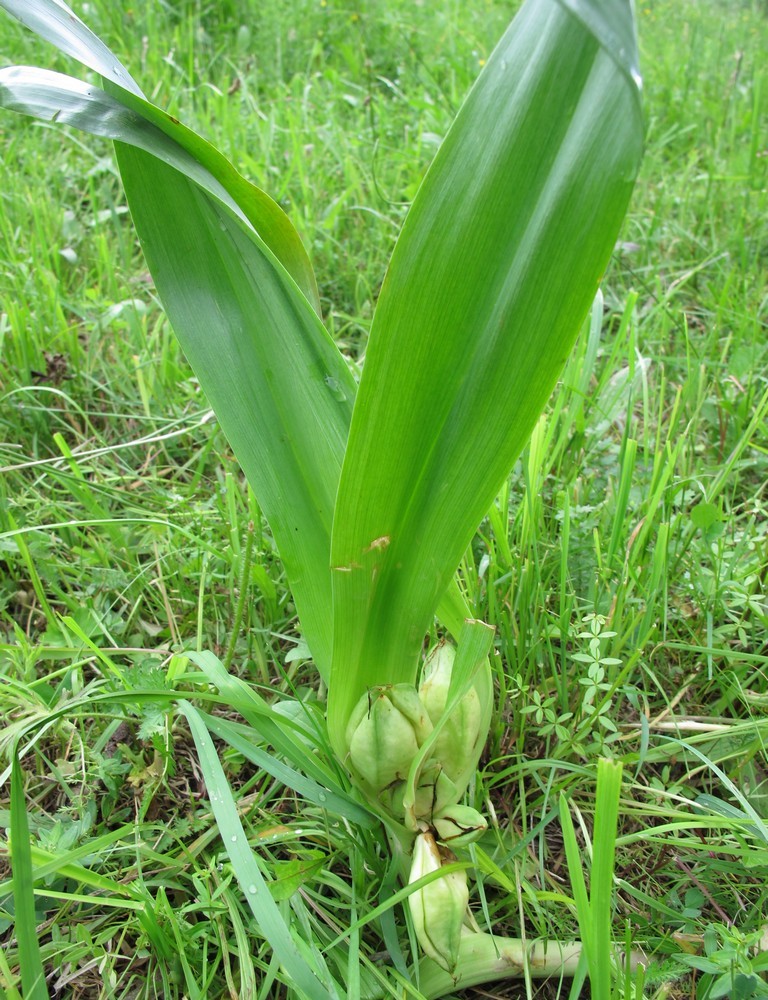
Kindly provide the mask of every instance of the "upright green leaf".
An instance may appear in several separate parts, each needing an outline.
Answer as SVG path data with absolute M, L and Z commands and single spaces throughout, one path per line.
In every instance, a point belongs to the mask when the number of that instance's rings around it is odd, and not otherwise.
M 629 0 L 591 0 L 586 4 L 528 0 L 496 49 L 461 110 L 417 196 L 395 250 L 375 314 L 340 484 L 333 531 L 334 640 L 330 729 L 340 753 L 347 715 L 366 685 L 413 680 L 424 633 L 466 547 L 528 437 L 564 363 L 605 268 L 629 200 L 642 149 L 642 122 Z
M 590 981 L 591 995 L 595 1000 L 610 1000 L 614 961 L 611 931 L 613 911 L 613 893 L 615 846 L 622 777 L 622 766 L 620 762 L 600 758 L 598 763 L 589 896 L 587 891 L 583 868 L 585 864 L 581 858 L 567 799 L 561 795 L 559 809 L 568 868 Z
M 66 76 L 34 67 L 0 68 L 0 106 L 116 140 L 129 201 L 155 280 L 174 329 L 207 394 L 268 519 L 287 570 L 304 631 L 321 674 L 329 679 L 332 628 L 329 537 L 355 388 L 348 367 L 306 302 L 319 311 L 314 273 L 301 241 L 287 217 L 271 198 L 244 179 L 214 147 L 165 112 L 146 101 L 136 83 L 110 50 L 59 0 L 0 0 L 0 5 L 44 37 L 108 79 L 109 92 Z M 445 624 L 456 637 L 469 609 L 454 585 L 440 608 Z M 230 266 L 225 271 L 218 248 L 207 245 L 211 233 L 227 250 Z
M 615 850 L 623 770 L 621 762 L 600 758 L 597 767 L 597 780 L 590 889 L 590 911 L 589 930 L 593 939 L 593 951 L 596 957 L 597 966 L 589 971 L 594 1000 L 610 1000 L 611 994 L 613 955 L 612 933 Z

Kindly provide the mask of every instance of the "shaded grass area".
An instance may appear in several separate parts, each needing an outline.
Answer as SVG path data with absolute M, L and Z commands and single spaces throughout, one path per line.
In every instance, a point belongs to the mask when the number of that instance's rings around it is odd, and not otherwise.
M 648 125 L 645 165 L 602 294 L 529 446 L 465 556 L 460 572 L 475 613 L 496 626 L 498 713 L 472 795 L 494 821 L 478 853 L 482 890 L 473 894 L 478 920 L 506 934 L 568 941 L 578 934 L 558 814 L 559 795 L 568 793 L 587 870 L 599 756 L 623 761 L 613 936 L 650 955 L 645 996 L 713 996 L 713 970 L 691 974 L 688 954 L 749 975 L 763 940 L 768 879 L 768 774 L 766 760 L 768 389 L 768 75 L 763 65 L 768 31 L 764 5 L 658 2 L 638 6 Z M 38 883 L 34 913 L 51 990 L 58 996 L 284 996 L 279 970 L 238 888 L 216 828 L 186 722 L 174 709 L 180 695 L 222 718 L 241 718 L 184 652 L 211 649 L 268 699 L 302 700 L 313 715 L 320 699 L 271 537 L 165 321 L 140 256 L 107 144 L 3 115 L 0 173 L 0 681 L 2 692 L 0 827 L 9 827 L 10 751 L 18 739 Z M 92 2 L 87 16 L 161 106 L 217 140 L 236 164 L 286 206 L 312 252 L 327 324 L 350 357 L 359 362 L 387 259 L 407 206 L 460 101 L 516 5 L 500 3 L 405 5 L 369 9 L 283 2 L 120 6 Z M 357 962 L 365 981 L 393 995 L 410 953 L 400 908 L 366 919 L 396 885 L 379 835 L 300 798 L 231 747 L 221 744 L 221 761 L 276 901 L 344 982 Z M 18 996 L 18 957 L 4 843 L 0 840 L 0 986 Z M 69 68 L 8 22 L 2 59 Z M 494 987 L 496 996 L 534 995 L 526 981 Z M 569 986 L 553 983 L 544 995 L 568 995 Z

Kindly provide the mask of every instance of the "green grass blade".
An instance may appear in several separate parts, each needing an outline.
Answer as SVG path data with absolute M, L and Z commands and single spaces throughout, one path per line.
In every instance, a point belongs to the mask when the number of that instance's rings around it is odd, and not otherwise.
M 622 778 L 622 766 L 620 762 L 600 758 L 597 770 L 597 783 L 590 890 L 590 904 L 593 944 L 596 968 L 589 970 L 593 997 L 597 1000 L 610 1000 L 612 988 L 613 952 L 612 932 L 614 867 L 619 802 Z
M 120 827 L 105 834 L 80 844 L 76 847 L 65 852 L 58 851 L 50 861 L 44 859 L 44 854 L 38 847 L 34 859 L 36 870 L 36 878 L 43 880 L 57 872 L 62 864 L 73 864 L 85 857 L 92 854 L 96 855 L 110 847 L 117 841 L 135 834 L 135 824 L 131 823 Z M 0 895 L 8 888 L 5 882 L 0 882 Z M 110 883 L 110 888 L 121 889 L 120 883 Z M 84 867 L 82 871 L 88 871 Z
M 12 972 L 6 956 L 4 952 L 0 950 L 0 984 L 0 1000 L 23 1000 L 22 996 L 14 984 L 16 978 Z M 2 988 L 5 984 L 6 989 Z
M 593 935 L 589 899 L 575 830 L 567 798 L 562 794 L 559 803 L 559 812 L 568 869 L 584 951 L 590 968 L 594 965 L 593 954 Z
M 185 945 L 184 936 L 178 920 L 177 915 L 169 901 L 165 890 L 162 886 L 158 891 L 157 904 L 166 925 L 170 928 L 176 948 L 175 952 L 184 977 L 185 995 L 191 1000 L 204 1000 L 204 996 L 195 980 L 193 971 L 190 966 Z
M 222 662 L 209 651 L 189 652 L 189 658 L 198 665 L 210 683 L 216 686 L 227 705 L 239 713 L 251 727 L 254 733 L 307 775 L 342 797 L 345 793 L 321 762 L 322 757 L 308 751 L 306 744 L 307 731 L 296 722 L 279 714 L 254 690 L 242 679 L 227 672 Z M 316 733 L 318 744 L 322 734 Z
M 82 885 L 89 886 L 99 893 L 111 893 L 122 897 L 145 900 L 144 896 L 123 885 L 118 881 L 70 860 L 70 851 L 63 855 L 50 852 L 34 846 L 31 850 L 31 857 L 37 869 L 42 873 L 41 877 L 54 872 L 62 877 L 71 879 Z M 5 883 L 0 883 L 0 890 L 5 889 Z
M 474 532 L 527 439 L 565 361 L 606 266 L 629 199 L 641 156 L 643 127 L 637 84 L 620 52 L 608 52 L 586 24 L 553 0 L 529 0 L 510 27 L 469 95 L 423 183 L 395 248 L 374 319 L 339 489 L 332 544 L 334 575 L 334 668 L 345 682 L 331 685 L 331 732 L 339 750 L 348 713 L 367 685 L 413 680 L 424 631 Z M 605 1 L 589 4 L 589 14 L 610 36 L 633 37 L 630 4 Z
M 612 925 L 615 847 L 622 776 L 621 762 L 599 759 L 598 766 L 589 898 L 587 892 L 582 863 L 567 799 L 563 795 L 560 800 L 560 816 L 569 875 L 590 979 L 591 995 L 595 1000 L 611 1000 L 613 962 Z
M 21 769 L 18 757 L 15 753 L 12 760 L 10 814 L 11 837 L 10 854 L 12 870 L 15 932 L 17 941 L 23 994 L 25 1000 L 47 1000 L 48 996 L 37 933 L 37 923 L 35 915 L 34 884 L 29 828 Z
M 189 723 L 212 808 L 224 846 L 231 860 L 237 880 L 265 938 L 269 943 L 285 971 L 292 985 L 301 995 L 312 1000 L 338 995 L 338 990 L 326 968 L 322 973 L 326 980 L 325 985 L 302 956 L 282 915 L 270 892 L 255 856 L 249 845 L 228 783 L 207 729 L 196 710 L 189 703 L 183 702 L 179 706 Z
M 744 794 L 720 767 L 716 763 L 689 741 L 684 741 L 675 737 L 659 736 L 659 741 L 676 744 L 680 747 L 682 752 L 690 753 L 695 756 L 713 772 L 742 808 L 744 815 L 753 821 L 752 830 L 764 843 L 768 844 L 768 827 L 765 821 L 758 813 Z

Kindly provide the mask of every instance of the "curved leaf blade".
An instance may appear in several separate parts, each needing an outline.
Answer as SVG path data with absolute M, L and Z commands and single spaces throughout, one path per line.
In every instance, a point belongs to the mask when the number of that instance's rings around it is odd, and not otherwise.
M 329 677 L 331 639 L 330 525 L 355 390 L 354 380 L 322 323 L 285 271 L 266 252 L 255 249 L 252 233 L 230 212 L 177 171 L 142 150 L 121 144 L 116 146 L 119 166 L 135 225 L 161 299 L 178 338 L 262 507 L 285 565 L 307 641 L 322 676 Z
M 119 141 L 126 173 L 139 162 L 126 186 L 140 234 L 151 244 L 150 265 L 173 326 L 256 493 L 285 562 L 306 637 L 321 674 L 327 679 L 330 669 L 331 607 L 329 560 L 332 513 L 355 390 L 349 369 L 309 304 L 318 305 L 314 275 L 299 236 L 277 204 L 241 177 L 217 150 L 179 122 L 131 92 L 112 84 L 112 93 L 36 68 L 12 67 L 0 71 L 0 104 L 47 120 L 54 119 Z M 54 22 L 63 8 L 56 0 L 37 0 L 35 9 L 47 9 Z M 222 271 L 221 246 L 231 265 Z M 97 58 L 84 58 L 85 64 L 102 67 Z M 146 192 L 131 198 L 131 189 Z
M 642 150 L 642 122 L 638 91 L 626 57 L 606 50 L 587 22 L 553 0 L 528 0 L 496 49 L 461 110 L 417 196 L 395 250 L 376 310 L 343 468 L 333 530 L 334 644 L 329 723 L 339 753 L 348 712 L 368 684 L 413 681 L 422 640 L 435 608 L 475 531 L 528 437 L 564 363 L 608 260 L 631 193 Z M 615 30 L 619 8 L 623 33 L 632 32 L 629 2 L 593 0 L 589 12 Z
M 115 84 L 138 96 L 144 96 L 137 83 L 115 55 L 82 21 L 63 0 L 1 0 L 0 4 L 8 13 L 46 41 L 50 42 L 60 50 Z
M 135 145 L 173 165 L 245 218 L 293 278 L 319 315 L 321 311 L 314 271 L 299 234 L 279 205 L 263 191 L 245 179 L 217 149 L 175 118 L 128 90 L 115 86 L 110 93 L 66 75 L 35 67 L 14 66 L 0 69 L 0 106 L 44 121 L 70 125 L 88 133 Z

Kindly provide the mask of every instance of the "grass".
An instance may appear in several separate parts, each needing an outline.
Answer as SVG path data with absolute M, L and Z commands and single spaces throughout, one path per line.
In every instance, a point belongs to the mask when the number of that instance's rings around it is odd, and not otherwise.
M 247 751 L 270 739 L 243 690 L 290 705 L 303 700 L 310 726 L 322 704 L 268 531 L 162 315 L 137 249 L 108 145 L 6 115 L 0 118 L 0 678 L 4 727 L 0 732 L 0 828 L 24 829 L 12 796 L 11 759 L 19 747 L 35 877 L 35 902 L 12 900 L 7 840 L 0 840 L 0 990 L 20 995 L 20 947 L 12 921 L 37 921 L 42 962 L 55 995 L 78 997 L 284 997 L 281 972 L 239 890 L 208 799 L 182 698 L 231 727 L 248 721 L 244 744 L 220 743 L 221 767 L 234 795 L 228 818 L 255 846 L 275 906 L 296 923 L 295 947 L 315 953 L 350 993 L 394 995 L 411 959 L 397 883 L 376 827 L 363 825 L 343 798 L 328 807 L 317 788 L 345 785 L 321 747 L 313 791 Z M 763 64 L 768 28 L 764 3 L 660 2 L 638 6 L 648 125 L 646 161 L 602 295 L 527 450 L 462 561 L 462 578 L 475 614 L 496 627 L 498 712 L 472 795 L 493 822 L 473 856 L 482 877 L 472 896 L 479 923 L 516 937 L 570 942 L 580 931 L 557 808 L 566 795 L 583 857 L 593 841 L 598 758 L 608 755 L 623 764 L 612 915 L 613 940 L 649 956 L 644 985 L 631 971 L 613 980 L 619 996 L 711 997 L 758 985 L 768 904 L 767 638 L 768 484 L 768 74 Z M 220 143 L 229 156 L 288 209 L 312 252 L 327 324 L 354 363 L 362 360 L 373 302 L 406 207 L 457 106 L 516 5 L 474 0 L 472 18 L 453 2 L 353 10 L 330 3 L 114 6 L 95 0 L 87 19 L 142 81 L 160 81 L 152 98 Z M 53 53 L 5 21 L 2 60 L 50 65 Z M 215 686 L 195 655 L 206 649 L 231 660 L 232 685 Z M 540 987 L 527 976 L 492 986 L 497 996 L 532 997 Z M 569 996 L 570 982 L 554 980 L 542 996 Z

